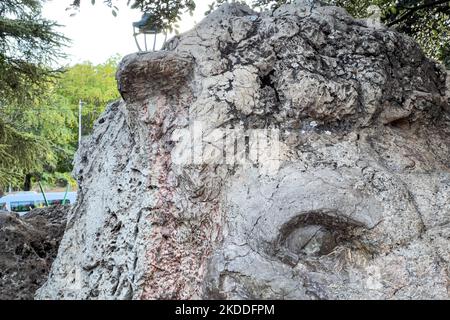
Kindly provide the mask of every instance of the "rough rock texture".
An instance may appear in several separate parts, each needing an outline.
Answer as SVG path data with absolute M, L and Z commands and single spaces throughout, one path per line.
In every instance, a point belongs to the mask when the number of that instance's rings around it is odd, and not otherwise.
M 123 100 L 112 104 L 98 122 L 93 136 L 86 140 L 77 156 L 75 173 L 80 183 L 79 202 L 69 218 L 68 227 L 48 281 L 38 292 L 37 298 L 116 299 L 243 298 L 310 299 L 372 298 L 377 299 L 449 299 L 450 195 L 450 134 L 449 97 L 444 69 L 426 58 L 414 40 L 369 21 L 355 20 L 341 8 L 292 4 L 271 12 L 257 13 L 242 5 L 224 5 L 209 16 L 193 30 L 171 40 L 164 51 L 129 55 L 122 62 L 116 75 Z
M 36 209 L 21 217 L 12 213 L 0 212 L 0 300 L 27 299 L 33 299 L 35 292 L 46 280 L 52 263 L 57 253 L 58 247 L 65 230 L 67 212 L 69 211 L 68 207 L 60 206 L 42 209 Z

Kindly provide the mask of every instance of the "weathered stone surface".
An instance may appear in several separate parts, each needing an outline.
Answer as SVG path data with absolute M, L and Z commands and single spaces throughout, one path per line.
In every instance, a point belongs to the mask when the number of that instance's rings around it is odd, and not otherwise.
M 352 298 L 407 299 L 449 299 L 450 193 L 450 134 L 449 97 L 444 68 L 426 58 L 413 40 L 371 21 L 355 20 L 339 7 L 309 6 L 301 2 L 271 12 L 257 13 L 242 5 L 224 5 L 209 16 L 193 30 L 171 40 L 162 52 L 129 55 L 120 65 L 117 77 L 123 100 L 112 104 L 98 122 L 93 136 L 86 140 L 77 156 L 75 173 L 80 183 L 79 201 L 69 220 L 68 227 L 49 279 L 37 294 L 38 298 L 114 299 L 215 298 L 338 299 Z
M 52 262 L 56 256 L 59 244 L 65 229 L 67 212 L 69 211 L 68 207 L 60 206 L 42 209 L 36 209 L 21 217 L 15 214 L 6 212 L 0 212 L 0 300 L 33 299 L 36 290 L 46 281 Z

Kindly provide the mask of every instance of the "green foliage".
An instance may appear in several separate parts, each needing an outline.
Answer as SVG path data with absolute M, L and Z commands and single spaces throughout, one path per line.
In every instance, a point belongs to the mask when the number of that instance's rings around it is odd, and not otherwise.
M 31 175 L 35 180 L 40 179 L 45 186 L 63 185 L 66 180 L 75 188 L 75 182 L 70 176 L 73 158 L 78 142 L 78 103 L 81 98 L 85 103 L 83 110 L 83 134 L 89 134 L 95 120 L 104 110 L 107 103 L 118 98 L 119 94 L 116 87 L 115 73 L 119 57 L 113 57 L 104 64 L 94 65 L 87 62 L 66 68 L 59 78 L 51 84 L 46 84 L 44 89 L 46 93 L 33 103 L 27 104 L 10 104 L 0 108 L 0 125 L 6 129 L 0 130 L 0 189 L 9 185 L 21 188 L 25 175 Z
M 56 23 L 41 17 L 42 0 L 1 0 L 0 5 L 0 192 L 5 185 L 18 183 L 25 173 L 43 170 L 45 164 L 51 164 L 55 162 L 53 154 L 48 152 L 49 145 L 46 140 L 36 135 L 32 131 L 22 130 L 25 121 L 19 116 L 11 113 L 11 108 L 24 111 L 39 100 L 47 87 L 58 73 L 52 66 L 57 59 L 63 56 L 62 49 L 67 41 L 65 37 L 55 31 Z
M 19 103 L 32 100 L 43 90 L 40 90 L 42 84 L 51 80 L 57 72 L 50 67 L 57 59 L 63 56 L 62 50 L 67 40 L 64 36 L 54 31 L 57 24 L 41 17 L 42 0 L 1 0 L 0 5 L 0 105 L 13 102 Z
M 60 78 L 54 90 L 54 97 L 59 100 L 59 105 L 64 105 L 78 115 L 78 110 L 79 100 L 83 101 L 82 125 L 83 129 L 83 134 L 89 134 L 94 122 L 103 111 L 106 105 L 110 102 L 120 97 L 115 78 L 115 74 L 120 57 L 116 56 L 111 58 L 103 64 L 97 65 L 87 62 L 68 68 Z M 72 128 L 72 144 L 76 145 L 78 130 L 78 124 L 76 119 L 76 127 Z
M 155 19 L 156 24 L 159 25 L 159 29 L 166 30 L 166 29 L 170 32 L 177 28 L 176 24 L 181 20 L 181 14 L 184 12 L 193 12 L 196 6 L 194 0 L 134 0 L 131 5 L 132 8 L 140 9 L 143 12 L 147 12 L 151 14 Z M 132 3 L 129 0 L 128 3 Z
M 98 107 L 103 107 L 108 102 L 118 98 L 118 93 L 115 78 L 115 73 L 120 57 L 116 57 L 111 58 L 103 64 L 95 65 L 89 62 L 78 64 L 65 70 L 64 74 L 60 78 L 55 89 L 57 94 L 62 97 L 69 99 L 67 102 L 72 105 L 77 105 L 81 98 L 86 104 Z
M 65 187 L 67 186 L 67 183 L 70 187 L 70 190 L 74 190 L 77 188 L 77 184 L 76 180 L 72 177 L 70 172 L 51 172 L 53 173 L 44 172 L 40 177 L 40 181 L 44 189 L 51 189 L 56 187 L 54 186 Z
M 23 176 L 29 172 L 42 171 L 46 163 L 54 163 L 55 160 L 52 154 L 47 151 L 49 147 L 48 142 L 41 138 L 29 133 L 21 132 L 0 120 L 0 183 L 5 186 L 10 184 L 15 186 L 23 181 Z
M 7 151 L 8 156 L 4 158 L 0 156 L 0 168 L 5 173 L 0 179 L 0 185 L 18 187 L 22 185 L 25 175 L 31 175 L 38 178 L 43 171 L 50 172 L 62 168 L 70 171 L 74 148 L 69 145 L 72 134 L 67 124 L 73 123 L 76 127 L 76 119 L 64 105 L 53 105 L 56 99 L 50 95 L 46 99 L 42 98 L 40 104 L 23 106 L 15 105 L 8 105 L 0 110 L 0 115 L 4 123 L 5 131 L 0 133 L 0 140 L 7 140 L 1 144 L 10 146 Z M 3 159 L 9 159 L 12 161 L 4 163 Z

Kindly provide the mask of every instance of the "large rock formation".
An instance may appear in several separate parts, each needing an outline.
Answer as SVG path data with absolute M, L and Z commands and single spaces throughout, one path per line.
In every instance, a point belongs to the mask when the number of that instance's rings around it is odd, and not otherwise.
M 25 299 L 33 299 L 36 290 L 46 281 L 52 262 L 56 256 L 59 244 L 64 233 L 66 222 L 66 218 L 69 208 L 64 206 L 59 206 L 40 209 L 36 209 L 21 217 L 16 214 L 0 211 L 0 300 Z
M 129 55 L 122 62 L 116 75 L 123 101 L 112 103 L 97 123 L 94 134 L 84 142 L 77 156 L 75 173 L 80 184 L 79 201 L 68 222 L 68 227 L 48 281 L 38 292 L 37 298 L 116 299 L 215 298 L 335 299 L 354 298 L 407 299 L 449 299 L 450 193 L 450 117 L 445 71 L 441 66 L 427 59 L 412 39 L 370 21 L 355 20 L 341 8 L 292 4 L 271 12 L 257 13 L 242 5 L 225 5 L 210 15 L 193 30 L 171 40 L 163 51 Z

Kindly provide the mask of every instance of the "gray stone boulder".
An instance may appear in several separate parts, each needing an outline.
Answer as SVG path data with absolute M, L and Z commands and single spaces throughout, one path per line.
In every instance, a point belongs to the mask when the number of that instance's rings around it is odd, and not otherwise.
M 354 19 L 343 9 L 299 1 L 270 12 L 257 13 L 242 5 L 224 5 L 204 19 L 196 28 L 169 41 L 162 52 L 131 54 L 124 58 L 117 73 L 118 86 L 123 99 L 110 105 L 98 121 L 93 135 L 84 142 L 76 158 L 75 174 L 80 186 L 78 202 L 68 219 L 68 226 L 48 280 L 36 294 L 39 299 L 206 299 L 448 299 L 450 228 L 450 129 L 449 98 L 444 67 L 428 59 L 413 40 L 372 21 Z

